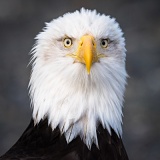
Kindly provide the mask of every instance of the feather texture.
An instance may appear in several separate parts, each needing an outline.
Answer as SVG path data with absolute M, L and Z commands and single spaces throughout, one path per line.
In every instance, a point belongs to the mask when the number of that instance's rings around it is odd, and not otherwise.
M 36 37 L 37 41 L 32 53 L 32 62 L 33 66 L 30 83 L 30 94 L 33 110 L 33 118 L 36 124 L 37 124 L 43 119 L 47 117 L 53 130 L 58 126 L 61 132 L 65 134 L 66 139 L 68 143 L 70 142 L 79 135 L 87 145 L 90 148 L 93 142 L 98 146 L 97 136 L 96 131 L 98 120 L 106 130 L 107 129 L 110 134 L 110 128 L 111 126 L 117 135 L 122 135 L 122 129 L 121 125 L 122 121 L 122 112 L 123 98 L 125 87 L 127 74 L 125 68 L 125 45 L 122 31 L 115 19 L 108 16 L 98 14 L 96 11 L 81 9 L 81 12 L 77 11 L 73 13 L 68 13 L 61 17 L 48 23 L 43 32 L 42 32 Z M 77 52 L 77 47 L 81 37 L 86 34 L 90 34 L 94 37 L 97 45 L 97 54 L 102 53 L 107 56 L 99 59 L 99 62 L 93 64 L 92 66 L 90 75 L 87 74 L 84 63 L 74 63 L 74 59 L 65 55 Z M 69 37 L 73 39 L 73 44 L 71 48 L 65 48 L 62 41 L 65 37 Z M 103 49 L 100 45 L 100 40 L 107 37 L 110 41 L 107 49 Z
M 38 160 L 36 159 L 43 160 L 98 160 L 128 160 L 128 158 L 122 142 L 121 138 L 119 138 L 115 132 L 111 128 L 111 135 L 100 125 L 98 126 L 97 131 L 97 135 L 99 143 L 99 148 L 96 147 L 96 145 L 92 145 L 91 149 L 89 150 L 85 143 L 84 143 L 78 135 L 71 143 L 67 144 L 64 134 L 61 135 L 61 133 L 58 127 L 53 131 L 52 132 L 52 128 L 48 125 L 48 121 L 46 118 L 45 120 L 41 120 L 36 126 L 34 126 L 34 122 L 32 119 L 28 127 L 18 141 L 5 155 L 0 158 L 2 160 L 8 160 L 12 159 L 21 160 Z

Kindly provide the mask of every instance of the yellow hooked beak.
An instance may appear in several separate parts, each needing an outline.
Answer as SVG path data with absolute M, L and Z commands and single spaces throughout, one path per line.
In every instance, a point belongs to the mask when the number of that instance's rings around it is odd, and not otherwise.
M 90 73 L 91 67 L 93 63 L 98 61 L 98 57 L 96 51 L 96 43 L 94 37 L 90 35 L 85 35 L 81 37 L 76 54 L 72 55 L 74 54 L 70 54 L 68 55 L 75 58 L 75 62 L 79 62 L 84 64 L 86 65 L 86 69 L 89 75 Z

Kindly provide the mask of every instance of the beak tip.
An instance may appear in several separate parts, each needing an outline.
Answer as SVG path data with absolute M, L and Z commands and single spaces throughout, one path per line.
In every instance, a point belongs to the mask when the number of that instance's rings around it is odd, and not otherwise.
M 90 68 L 87 68 L 87 73 L 89 76 L 90 72 Z

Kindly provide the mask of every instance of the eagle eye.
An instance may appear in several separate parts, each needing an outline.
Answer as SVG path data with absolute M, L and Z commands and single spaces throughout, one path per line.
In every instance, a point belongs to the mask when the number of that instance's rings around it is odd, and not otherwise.
M 102 39 L 100 43 L 100 44 L 102 48 L 107 48 L 108 47 L 108 43 L 109 43 L 108 39 Z
M 72 39 L 70 38 L 65 38 L 63 41 L 65 47 L 67 47 L 67 48 L 71 46 L 72 44 Z

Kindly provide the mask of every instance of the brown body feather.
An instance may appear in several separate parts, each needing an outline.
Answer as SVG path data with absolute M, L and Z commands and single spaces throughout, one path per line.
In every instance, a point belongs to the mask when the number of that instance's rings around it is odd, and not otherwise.
M 112 134 L 110 135 L 106 129 L 104 129 L 100 124 L 97 129 L 97 134 L 99 146 L 99 148 L 98 148 L 93 144 L 90 151 L 87 147 L 83 142 L 79 136 L 74 139 L 73 141 L 68 144 L 67 143 L 64 135 L 61 135 L 60 132 L 59 128 L 56 128 L 53 132 L 50 126 L 48 126 L 48 121 L 49 120 L 45 119 L 35 126 L 33 121 L 32 119 L 28 127 L 24 132 L 20 138 L 12 148 L 5 154 L 0 158 L 0 160 L 8 160 L 12 159 L 23 160 L 35 160 L 37 159 L 42 160 L 46 159 L 47 160 L 128 160 L 128 156 L 127 155 L 121 139 L 117 135 L 114 131 L 115 130 L 111 130 Z

